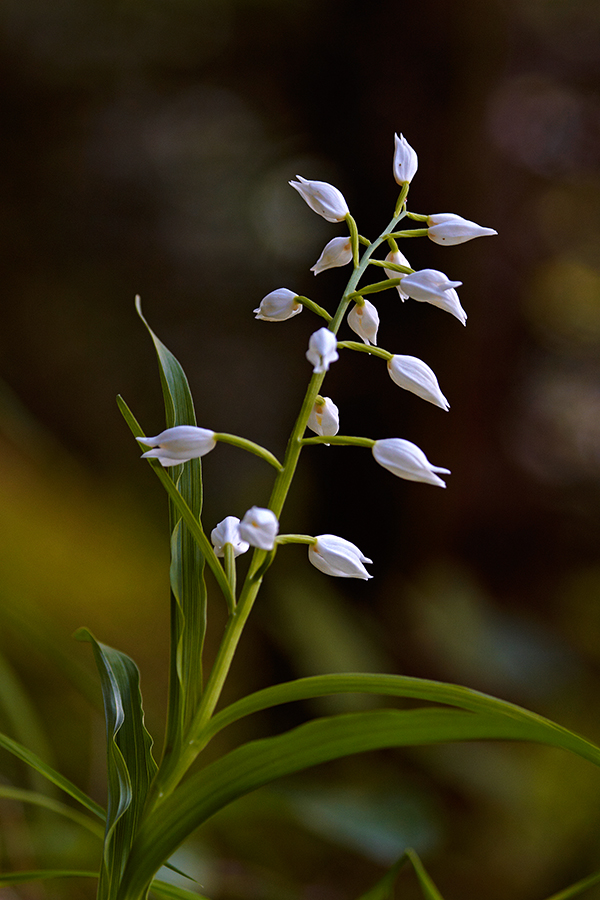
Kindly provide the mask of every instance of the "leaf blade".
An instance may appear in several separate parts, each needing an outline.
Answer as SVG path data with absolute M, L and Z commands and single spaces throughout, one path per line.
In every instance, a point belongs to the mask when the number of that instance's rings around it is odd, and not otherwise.
M 115 896 L 122 871 L 141 816 L 148 789 L 157 768 L 152 755 L 152 739 L 145 727 L 141 694 L 139 688 L 139 671 L 131 659 L 125 654 L 97 641 L 88 629 L 79 629 L 76 638 L 91 643 L 100 678 L 105 710 L 107 751 L 108 801 L 103 857 L 100 875 L 99 898 L 110 898 Z
M 276 779 L 330 760 L 369 750 L 452 741 L 480 740 L 484 739 L 534 741 L 572 749 L 563 734 L 548 727 L 544 722 L 525 722 L 508 715 L 470 712 L 461 710 L 428 708 L 413 710 L 382 710 L 348 714 L 314 720 L 283 734 L 242 745 L 196 774 L 174 791 L 144 823 L 132 848 L 130 858 L 124 874 L 119 900 L 137 900 L 161 863 L 168 858 L 185 837 L 221 808 L 241 796 Z M 595 762 L 600 765 L 600 748 L 595 747 Z

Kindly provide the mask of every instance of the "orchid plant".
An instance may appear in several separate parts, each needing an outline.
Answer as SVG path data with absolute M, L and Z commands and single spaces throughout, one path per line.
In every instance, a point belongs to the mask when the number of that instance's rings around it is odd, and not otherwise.
M 101 682 L 106 718 L 108 800 L 105 810 L 45 762 L 6 735 L 0 735 L 0 745 L 64 791 L 85 810 L 83 825 L 104 835 L 97 873 L 64 869 L 0 874 L 0 886 L 44 878 L 88 875 L 98 880 L 98 900 L 141 900 L 150 895 L 185 900 L 200 896 L 195 890 L 176 887 L 155 877 L 187 836 L 226 805 L 261 786 L 320 763 L 369 750 L 454 741 L 493 739 L 535 741 L 563 748 L 600 766 L 600 748 L 565 728 L 518 706 L 461 686 L 398 675 L 350 674 L 311 676 L 267 687 L 220 708 L 219 701 L 239 642 L 263 582 L 277 552 L 288 543 L 306 544 L 309 562 L 327 576 L 370 580 L 370 560 L 348 535 L 280 533 L 279 522 L 302 452 L 315 444 L 352 445 L 370 449 L 375 462 L 399 478 L 442 487 L 449 469 L 431 463 L 423 450 L 406 438 L 339 435 L 340 413 L 334 401 L 321 393 L 325 377 L 342 352 L 363 352 L 384 360 L 393 383 L 445 411 L 450 407 L 430 366 L 416 357 L 391 353 L 377 346 L 379 315 L 372 298 L 383 291 L 397 291 L 400 299 L 428 303 L 449 313 L 464 325 L 467 319 L 456 290 L 462 284 L 433 269 L 413 270 L 397 243 L 406 238 L 424 237 L 447 246 L 496 233 L 452 213 L 425 215 L 407 209 L 409 189 L 418 167 L 417 154 L 404 138 L 396 136 L 392 171 L 400 191 L 391 220 L 374 241 L 360 235 L 342 192 L 332 185 L 299 177 L 290 184 L 311 209 L 330 223 L 345 223 L 349 234 L 330 239 L 312 270 L 316 275 L 332 267 L 351 266 L 350 276 L 336 309 L 331 312 L 286 287 L 269 292 L 254 311 L 257 319 L 271 323 L 290 320 L 305 310 L 326 323 L 313 332 L 305 356 L 313 370 L 282 460 L 249 439 L 198 426 L 188 382 L 181 365 L 148 326 L 137 297 L 137 310 L 156 348 L 165 406 L 166 428 L 155 436 L 147 436 L 122 397 L 118 405 L 146 460 L 168 493 L 171 537 L 171 660 L 165 740 L 159 763 L 154 762 L 152 737 L 145 728 L 138 669 L 128 656 L 97 641 L 86 629 L 78 634 L 92 646 Z M 261 710 L 298 700 L 345 692 L 418 699 L 429 705 L 408 709 L 385 708 L 320 717 L 284 733 L 241 744 L 189 775 L 190 769 L 215 735 L 230 724 Z M 265 505 L 255 505 L 240 519 L 228 513 L 216 526 L 202 523 L 202 458 L 224 442 L 259 456 L 275 470 L 272 492 Z M 396 864 L 358 900 L 385 900 L 393 895 L 395 878 L 406 861 L 412 865 L 424 898 L 442 898 L 415 852 L 408 847 Z M 218 652 L 205 680 L 203 652 L 210 589 L 225 606 L 228 615 Z M 567 900 L 600 880 L 595 873 L 555 896 Z M 244 579 L 237 579 L 237 559 L 251 552 Z M 359 340 L 338 340 L 338 332 L 345 321 Z M 73 817 L 72 807 L 55 803 L 54 811 Z M 370 280 L 368 276 L 382 268 L 384 279 Z

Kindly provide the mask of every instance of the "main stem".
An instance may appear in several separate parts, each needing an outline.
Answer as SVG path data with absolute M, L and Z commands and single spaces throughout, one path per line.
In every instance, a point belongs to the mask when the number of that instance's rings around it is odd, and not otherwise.
M 171 758 L 157 776 L 153 791 L 154 806 L 160 803 L 176 786 L 207 742 L 204 732 L 217 704 L 230 669 L 238 643 L 261 586 L 267 552 L 256 549 L 237 606 L 231 613 L 216 657 L 200 703 L 177 758 Z M 288 442 L 282 468 L 278 474 L 267 506 L 280 518 L 297 466 L 303 446 L 302 441 L 307 425 L 307 421 L 326 374 L 320 373 L 312 375 L 298 416 Z M 403 188 L 396 207 L 400 212 L 391 221 L 379 237 L 367 247 L 349 280 L 335 315 L 327 327 L 336 335 L 352 300 L 351 296 L 356 290 L 373 254 L 406 214 L 403 206 L 409 189 L 407 183 Z M 355 226 L 353 221 L 350 225 L 351 232 Z

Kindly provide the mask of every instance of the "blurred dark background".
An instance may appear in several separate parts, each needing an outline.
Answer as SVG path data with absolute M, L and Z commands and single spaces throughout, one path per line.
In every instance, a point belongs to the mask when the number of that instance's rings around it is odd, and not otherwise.
M 4 0 L 0 13 L 0 250 L 3 278 L 0 342 L 0 727 L 38 752 L 103 801 L 104 740 L 88 647 L 69 638 L 79 624 L 134 656 L 141 668 L 149 725 L 159 742 L 166 688 L 168 575 L 165 498 L 118 414 L 114 397 L 120 391 L 151 435 L 164 427 L 153 349 L 133 309 L 134 294 L 141 293 L 146 317 L 189 374 L 201 426 L 245 435 L 281 455 L 310 373 L 303 351 L 317 321 L 307 313 L 281 325 L 253 321 L 252 310 L 267 292 L 284 285 L 333 310 L 348 271 L 309 272 L 327 239 L 344 231 L 313 215 L 286 183 L 297 174 L 334 183 L 345 195 L 362 233 L 374 238 L 389 219 L 398 191 L 391 173 L 394 133 L 403 132 L 420 157 L 408 204 L 417 213 L 452 211 L 498 230 L 500 236 L 448 249 L 417 240 L 402 248 L 415 268 L 434 267 L 465 283 L 460 292 L 469 327 L 434 308 L 379 294 L 381 347 L 427 360 L 453 406 L 449 416 L 393 386 L 380 360 L 344 353 L 325 383 L 341 412 L 341 433 L 407 437 L 451 473 L 446 491 L 399 481 L 376 466 L 367 450 L 319 447 L 306 452 L 281 525 L 284 531 L 341 533 L 374 559 L 372 582 L 339 582 L 309 570 L 302 547 L 280 552 L 228 686 L 229 698 L 287 677 L 343 670 L 388 671 L 459 682 L 531 707 L 598 740 L 600 674 L 600 7 L 595 0 L 438 0 L 379 0 Z M 321 769 L 252 796 L 214 819 L 176 858 L 215 900 L 355 900 L 410 843 L 420 852 L 445 897 L 540 899 L 600 867 L 598 772 L 579 760 L 539 747 L 475 744 L 370 755 Z M 96 865 L 97 845 L 76 826 L 0 799 L 0 869 Z M 268 500 L 272 470 L 230 447 L 219 447 L 206 461 L 205 527 Z M 275 732 L 315 714 L 354 706 L 347 700 L 274 712 L 221 742 Z M 87 898 L 90 884 L 70 882 L 5 889 L 7 899 Z M 30 775 L 9 757 L 2 758 L 2 784 L 29 784 Z M 219 636 L 223 611 L 212 610 L 209 655 Z M 402 875 L 402 897 L 418 896 L 413 877 Z

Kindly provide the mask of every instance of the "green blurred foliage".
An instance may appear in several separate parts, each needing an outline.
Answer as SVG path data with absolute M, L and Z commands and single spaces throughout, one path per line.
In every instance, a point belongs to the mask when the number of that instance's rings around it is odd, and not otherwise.
M 285 183 L 297 174 L 331 181 L 343 190 L 364 234 L 387 220 L 397 189 L 391 178 L 392 134 L 402 130 L 420 156 L 410 202 L 417 212 L 455 211 L 500 231 L 499 237 L 450 250 L 415 240 L 407 252 L 414 266 L 434 266 L 465 282 L 460 297 L 470 317 L 466 331 L 436 310 L 381 296 L 381 346 L 423 357 L 434 368 L 453 407 L 449 417 L 397 389 L 369 358 L 341 360 L 327 380 L 347 433 L 406 436 L 453 472 L 445 493 L 391 480 L 358 450 L 320 447 L 306 455 L 283 524 L 283 530 L 342 533 L 376 561 L 369 585 L 333 583 L 311 571 L 298 547 L 280 554 L 227 689 L 229 697 L 286 677 L 362 667 L 454 680 L 519 701 L 598 739 L 600 400 L 600 9 L 593 0 L 474 0 L 358 3 L 353 0 L 5 0 L 0 11 L 0 218 L 3 283 L 0 340 L 0 600 L 0 727 L 45 749 L 50 759 L 100 801 L 104 795 L 104 739 L 89 651 L 69 638 L 80 624 L 134 657 L 141 668 L 149 725 L 159 741 L 166 692 L 168 585 L 165 503 L 116 410 L 113 397 L 121 391 L 150 434 L 163 427 L 153 351 L 133 311 L 133 296 L 141 292 L 150 323 L 186 368 L 196 400 L 199 425 L 244 435 L 281 453 L 308 375 L 303 349 L 314 324 L 307 313 L 284 326 L 252 322 L 252 310 L 267 292 L 283 284 L 327 306 L 345 280 L 336 270 L 313 279 L 310 269 L 333 230 L 301 205 Z M 181 863 L 215 900 L 351 900 L 381 876 L 381 854 L 372 852 L 372 835 L 408 831 L 445 897 L 539 899 L 598 867 L 598 774 L 582 763 L 541 748 L 472 745 L 379 755 L 329 767 L 243 801 L 222 815 L 182 851 Z M 73 865 L 94 866 L 94 841 L 75 826 L 8 801 L 0 801 L 0 867 L 45 865 L 67 856 Z M 206 526 L 266 500 L 271 481 L 268 466 L 221 446 L 206 462 Z M 317 704 L 257 717 L 234 732 L 238 739 L 280 730 L 324 709 Z M 4 892 L 8 899 L 89 898 L 91 887 L 83 884 L 21 886 Z M 25 770 L 3 757 L 2 780 L 27 784 Z M 209 657 L 222 629 L 223 610 L 211 611 Z M 401 896 L 418 897 L 414 877 L 401 873 Z

